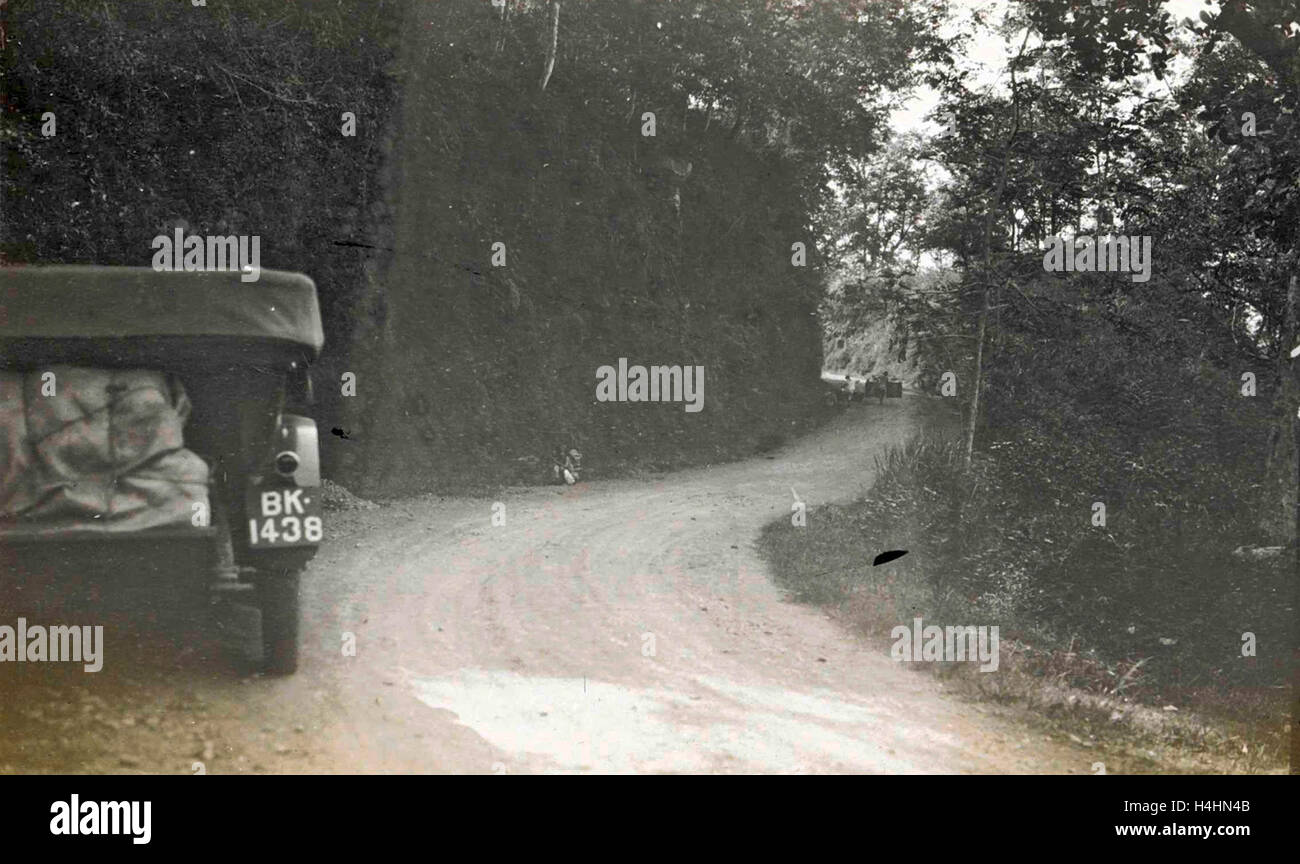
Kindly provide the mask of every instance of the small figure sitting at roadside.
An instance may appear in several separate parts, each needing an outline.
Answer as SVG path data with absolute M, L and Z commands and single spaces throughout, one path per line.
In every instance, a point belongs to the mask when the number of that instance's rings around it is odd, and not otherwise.
M 562 482 L 568 485 L 573 485 L 580 479 L 582 454 L 575 448 L 566 448 L 560 445 L 554 454 L 552 469 L 555 482 Z

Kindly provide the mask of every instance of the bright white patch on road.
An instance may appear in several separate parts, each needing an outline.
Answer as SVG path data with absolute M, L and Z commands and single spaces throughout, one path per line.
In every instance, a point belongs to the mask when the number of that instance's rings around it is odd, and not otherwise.
M 530 677 L 507 671 L 468 670 L 441 679 L 411 679 L 416 697 L 429 706 L 455 713 L 460 721 L 493 746 L 508 753 L 544 757 L 555 764 L 555 770 L 608 773 L 754 771 L 850 771 L 908 773 L 922 770 L 897 751 L 918 743 L 929 749 L 958 746 L 952 738 L 915 725 L 916 718 L 901 717 L 890 703 L 861 704 L 824 694 L 742 685 L 724 679 L 702 678 L 692 692 L 633 688 L 587 679 Z

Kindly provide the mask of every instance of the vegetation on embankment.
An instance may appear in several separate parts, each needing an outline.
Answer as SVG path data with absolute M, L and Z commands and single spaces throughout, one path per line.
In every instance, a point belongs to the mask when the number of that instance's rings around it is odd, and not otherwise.
M 376 180 L 386 157 L 386 128 L 397 103 L 397 82 L 389 72 L 401 24 L 392 0 L 303 4 L 232 0 L 199 7 L 177 2 L 102 3 L 91 0 L 15 0 L 3 8 L 4 40 L 0 63 L 0 139 L 7 155 L 0 176 L 0 261 L 9 264 L 151 265 L 156 234 L 259 236 L 261 268 L 305 272 L 315 281 L 321 300 L 327 348 L 316 373 L 319 418 L 327 455 L 340 412 L 339 374 L 345 369 L 366 275 L 358 249 L 337 243 L 365 236 L 369 226 L 386 218 Z M 355 136 L 344 136 L 345 111 L 355 115 Z
M 901 84 L 905 60 L 927 37 L 910 12 L 873 10 L 854 21 L 834 8 L 748 1 L 734 4 L 645 2 L 561 8 L 555 57 L 547 58 L 552 8 L 543 3 L 513 4 L 499 16 L 464 1 L 413 8 L 402 65 L 407 81 L 390 191 L 396 218 L 371 298 L 375 309 L 358 334 L 357 370 L 366 387 L 349 407 L 358 463 L 342 463 L 361 490 L 409 491 L 463 483 L 467 477 L 531 483 L 548 469 L 545 460 L 555 445 L 575 445 L 584 453 L 587 476 L 717 461 L 769 448 L 822 418 L 818 305 L 825 276 L 813 228 L 829 163 L 872 149 L 881 135 L 884 86 Z M 677 404 L 597 402 L 597 370 L 624 357 L 630 365 L 691 365 L 704 369 L 703 411 L 690 413 Z M 539 79 L 553 58 L 553 73 L 543 89 Z
M 317 377 L 326 470 L 367 495 L 544 479 L 550 452 L 560 442 L 584 449 L 588 475 L 727 458 L 771 446 L 819 418 L 821 349 L 817 307 L 824 275 L 813 228 L 829 164 L 871 151 L 879 142 L 890 89 L 906 85 L 907 65 L 934 28 L 900 3 L 872 4 L 856 17 L 829 6 L 806 10 L 796 3 L 630 3 L 563 9 L 554 44 L 553 4 L 358 0 L 303 5 L 234 0 L 199 8 L 183 3 L 15 2 L 7 4 L 4 55 L 5 220 L 0 251 L 8 262 L 148 265 L 153 237 L 181 225 L 188 233 L 260 235 L 262 267 L 307 272 L 320 288 L 328 343 Z M 704 411 L 686 414 L 680 404 L 595 404 L 596 369 L 622 357 L 632 363 L 705 367 Z M 340 375 L 357 373 L 356 396 L 342 395 Z M 356 115 L 356 137 L 342 135 L 345 111 Z M 45 111 L 56 116 L 57 134 L 41 135 Z M 504 243 L 505 267 L 493 266 L 493 243 Z
M 1258 472 L 1250 470 L 1249 456 L 1223 450 L 1203 454 L 1194 432 L 1160 440 L 1159 447 L 1112 449 L 1112 441 L 1066 447 L 1043 427 L 1007 430 L 966 470 L 953 423 L 877 458 L 877 480 L 867 496 L 850 504 L 812 509 L 803 528 L 783 520 L 768 526 L 760 543 L 779 584 L 796 600 L 834 608 L 888 651 L 891 628 L 921 617 L 927 626 L 999 626 L 1003 661 L 997 671 L 982 674 L 965 664 L 926 664 L 954 674 L 971 694 L 1030 705 L 1065 723 L 1068 733 L 1094 742 L 1132 743 L 1139 752 L 1173 742 L 1242 770 L 1267 770 L 1286 763 L 1291 570 L 1288 559 L 1239 560 L 1230 553 L 1250 524 L 1250 512 L 1210 511 L 1197 505 L 1200 493 L 1227 502 L 1249 493 Z M 1061 478 L 1093 475 L 1102 488 L 1121 473 L 1113 466 L 1141 461 L 1142 481 L 1127 484 L 1122 506 L 1109 510 L 1106 527 L 1092 526 L 1092 498 Z M 1177 472 L 1195 458 L 1200 478 L 1193 495 Z M 873 568 L 874 555 L 889 549 L 908 550 L 902 559 Z M 1252 634 L 1252 656 L 1243 656 L 1244 634 Z

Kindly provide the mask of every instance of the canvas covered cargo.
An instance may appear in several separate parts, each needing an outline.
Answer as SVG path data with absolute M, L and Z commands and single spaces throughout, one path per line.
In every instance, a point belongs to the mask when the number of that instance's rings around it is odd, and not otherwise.
M 64 363 L 76 365 L 175 369 L 193 365 L 209 369 L 217 362 L 251 366 L 316 360 L 324 341 L 314 283 L 300 274 L 261 270 L 258 281 L 242 282 L 238 272 L 158 272 L 148 268 L 57 266 L 0 268 L 0 364 L 11 369 L 29 369 L 39 364 Z
M 191 409 L 181 381 L 175 375 L 151 370 L 109 370 L 53 365 L 42 371 L 0 370 L 0 535 L 108 534 L 191 525 L 196 512 L 208 514 L 208 465 L 184 447 L 182 430 Z

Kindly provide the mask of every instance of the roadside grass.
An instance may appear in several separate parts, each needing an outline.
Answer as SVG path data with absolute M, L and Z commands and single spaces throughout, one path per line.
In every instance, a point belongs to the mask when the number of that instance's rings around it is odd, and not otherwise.
M 1237 524 L 1225 524 L 1222 513 L 1182 506 L 1159 483 L 1130 494 L 1122 506 L 1111 507 L 1106 527 L 1091 525 L 1091 496 L 1064 492 L 1087 484 L 1068 483 L 1060 445 L 1024 429 L 1016 443 L 997 444 L 965 470 L 959 443 L 950 436 L 921 436 L 876 458 L 876 482 L 866 497 L 847 505 L 814 508 L 802 529 L 783 520 L 767 526 L 759 543 L 780 585 L 794 600 L 831 608 L 870 638 L 887 641 L 895 624 L 998 625 L 1002 652 L 998 672 L 980 674 L 973 664 L 928 664 L 970 696 L 1028 706 L 1086 747 L 1105 743 L 1130 752 L 1133 770 L 1157 770 L 1171 761 L 1205 760 L 1201 770 L 1270 771 L 1287 762 L 1290 624 L 1289 554 L 1270 561 L 1246 562 L 1231 557 Z M 874 556 L 890 549 L 908 550 L 907 556 L 873 568 Z M 1242 657 L 1243 633 L 1254 634 L 1257 657 Z M 1216 497 L 1231 499 L 1233 489 L 1223 488 Z

